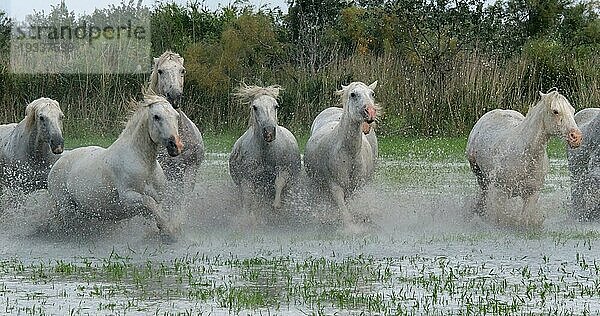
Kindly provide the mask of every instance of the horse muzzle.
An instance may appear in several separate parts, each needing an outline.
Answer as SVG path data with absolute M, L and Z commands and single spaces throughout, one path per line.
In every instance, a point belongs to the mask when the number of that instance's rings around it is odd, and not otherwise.
M 178 109 L 180 107 L 181 101 L 183 97 L 183 94 L 178 92 L 168 92 L 166 96 L 167 101 L 171 104 L 174 109 Z
M 367 105 L 363 113 L 364 121 L 370 124 L 375 121 L 375 120 L 377 116 L 377 112 L 374 106 L 372 105 Z
M 272 126 L 268 127 L 263 128 L 263 137 L 266 142 L 272 142 L 276 137 L 276 127 Z
M 572 148 L 576 148 L 580 146 L 582 142 L 583 138 L 581 131 L 578 129 L 571 129 L 567 135 L 567 139 L 568 145 Z
M 175 157 L 181 154 L 183 150 L 184 146 L 179 136 L 171 136 L 168 140 L 166 146 L 167 151 L 168 153 L 171 157 Z
M 60 138 L 61 139 L 50 141 L 50 148 L 53 154 L 62 154 L 64 150 L 64 139 Z

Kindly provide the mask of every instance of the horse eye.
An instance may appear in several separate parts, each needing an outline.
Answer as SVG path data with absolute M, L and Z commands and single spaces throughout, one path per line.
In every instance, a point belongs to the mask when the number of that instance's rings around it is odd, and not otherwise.
M 560 114 L 559 113 L 559 111 L 557 110 L 553 110 L 553 113 L 556 115 Z
M 186 73 L 186 69 L 182 69 L 181 72 L 181 74 L 185 74 Z
M 375 97 L 375 93 L 373 92 L 371 92 L 371 97 L 374 98 Z
M 253 110 L 257 110 L 257 106 L 255 105 L 253 105 Z
M 155 116 L 153 117 L 155 121 L 160 121 L 161 119 L 161 117 L 157 115 L 153 115 Z
M 163 74 L 163 70 L 161 69 L 159 69 L 158 72 L 158 74 Z
M 350 97 L 355 98 L 356 97 L 356 93 L 352 92 L 350 95 Z
M 46 120 L 45 119 L 43 116 L 39 116 L 39 120 L 42 121 Z

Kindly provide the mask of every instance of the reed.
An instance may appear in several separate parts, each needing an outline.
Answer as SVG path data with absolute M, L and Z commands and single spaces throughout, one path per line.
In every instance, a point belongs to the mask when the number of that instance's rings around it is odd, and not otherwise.
M 259 71 L 252 69 L 242 69 L 226 81 L 224 86 L 212 86 L 193 80 L 186 80 L 184 109 L 203 131 L 218 133 L 245 129 L 247 122 L 247 111 L 231 100 L 230 90 L 241 81 L 254 84 L 280 84 L 284 89 L 281 98 L 280 122 L 299 133 L 306 132 L 315 116 L 325 108 L 339 103 L 333 92 L 343 85 L 353 81 L 371 82 L 377 79 L 376 99 L 383 105 L 385 113 L 377 129 L 382 135 L 431 136 L 439 135 L 452 136 L 465 135 L 482 114 L 494 108 L 511 108 L 525 113 L 537 97 L 537 91 L 545 91 L 556 85 L 577 109 L 600 105 L 600 88 L 596 79 L 600 72 L 596 58 L 575 58 L 569 62 L 567 76 L 548 76 L 547 64 L 524 53 L 509 60 L 505 60 L 475 52 L 457 54 L 447 69 L 442 70 L 393 54 L 378 56 L 354 54 L 348 58 L 340 58 L 315 73 L 289 62 Z M 112 117 L 127 117 L 127 100 L 140 97 L 142 85 L 146 83 L 149 74 L 14 74 L 4 73 L 0 82 L 4 91 L 1 101 L 0 119 L 3 123 L 19 121 L 24 115 L 25 104 L 34 99 L 43 96 L 58 100 L 66 116 L 65 129 L 70 137 L 79 137 L 117 134 L 123 126 L 109 122 Z M 188 78 L 204 74 L 193 74 L 196 68 L 188 66 Z M 186 61 L 195 57 L 187 55 Z

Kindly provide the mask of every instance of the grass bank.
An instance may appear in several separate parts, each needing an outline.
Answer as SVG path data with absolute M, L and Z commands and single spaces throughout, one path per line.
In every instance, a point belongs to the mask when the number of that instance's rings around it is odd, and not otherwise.
M 381 136 L 379 139 L 379 145 L 380 157 L 392 159 L 405 160 L 446 161 L 465 161 L 465 151 L 467 140 L 467 136 L 453 137 L 423 137 Z M 209 133 L 203 133 L 206 151 L 216 153 L 229 152 L 237 138 L 243 133 L 241 132 L 229 131 L 221 134 Z M 83 146 L 95 145 L 107 147 L 115 140 L 118 135 L 111 135 L 107 136 L 96 136 L 77 138 L 69 138 L 65 139 L 67 148 L 75 148 Z M 561 159 L 566 158 L 565 144 L 562 140 L 556 139 L 552 139 L 548 146 L 548 153 L 550 158 Z M 309 137 L 307 134 L 302 134 L 297 137 L 300 148 L 302 152 Z

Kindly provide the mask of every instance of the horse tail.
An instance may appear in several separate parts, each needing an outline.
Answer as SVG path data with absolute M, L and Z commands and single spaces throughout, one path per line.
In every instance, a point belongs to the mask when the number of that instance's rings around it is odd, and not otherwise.
M 476 162 L 474 155 L 469 154 L 468 158 L 472 172 L 475 174 L 476 178 L 481 190 L 475 203 L 473 210 L 473 212 L 481 216 L 485 214 L 485 207 L 487 196 L 487 192 L 489 185 L 489 181 L 479 166 Z
M 481 189 L 485 191 L 488 189 L 489 183 L 488 179 L 487 178 L 477 163 L 474 156 L 470 154 L 468 159 L 472 171 L 475 175 L 477 179 L 477 181 Z

